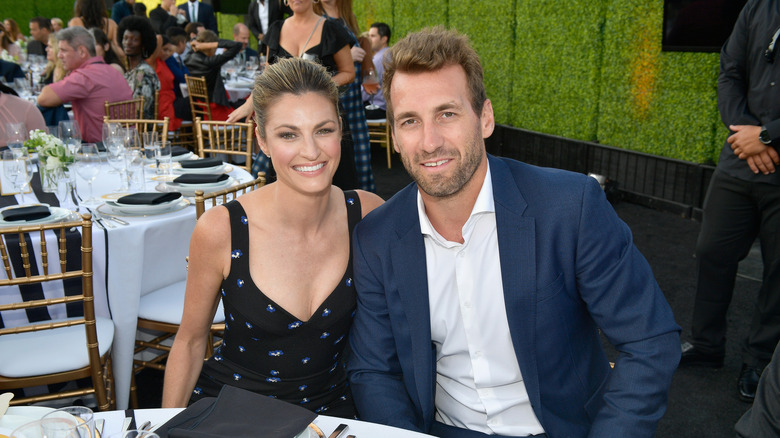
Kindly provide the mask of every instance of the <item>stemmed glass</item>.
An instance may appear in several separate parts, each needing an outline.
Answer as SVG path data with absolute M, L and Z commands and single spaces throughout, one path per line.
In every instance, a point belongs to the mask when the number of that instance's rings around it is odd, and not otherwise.
M 363 83 L 362 85 L 364 89 L 370 96 L 369 100 L 369 104 L 365 108 L 369 110 L 374 110 L 379 109 L 379 106 L 373 104 L 374 95 L 378 92 L 379 88 L 379 83 L 376 72 L 373 70 L 368 70 L 363 77 Z
M 80 130 L 78 124 L 74 121 L 61 121 L 59 124 L 59 137 L 67 147 L 71 153 L 75 153 L 81 144 L 82 139 Z
M 69 430 L 78 432 L 77 436 L 81 436 L 86 438 L 90 438 L 94 436 L 95 427 L 94 414 L 90 408 L 82 406 L 70 406 L 57 409 L 47 414 L 42 418 L 43 420 L 52 419 L 60 419 L 68 422 L 73 426 L 68 426 L 64 423 L 59 423 L 59 427 L 55 429 L 64 432 Z M 43 429 L 48 429 L 45 425 Z
M 89 186 L 89 198 L 83 201 L 82 204 L 91 205 L 96 205 L 100 203 L 99 199 L 94 198 L 93 191 L 93 182 L 99 173 L 100 157 L 98 154 L 97 146 L 93 143 L 88 143 L 79 147 L 76 153 L 76 171 L 81 178 L 88 182 Z
M 117 136 L 109 137 L 109 140 L 105 144 L 107 152 L 107 161 L 113 170 L 109 172 L 119 173 L 120 177 L 120 184 L 119 191 L 125 191 L 129 190 L 128 181 L 125 174 L 126 170 L 125 153 L 125 148 L 122 134 L 118 134 Z
M 112 143 L 119 143 L 120 146 L 123 146 L 124 140 L 123 138 L 124 134 L 122 125 L 118 123 L 105 122 L 102 127 L 102 136 L 103 144 L 106 150 L 110 154 L 109 150 Z M 113 174 L 119 173 L 119 171 L 113 168 L 107 172 Z
M 20 183 L 25 180 L 26 176 L 25 174 L 26 168 L 24 161 L 21 155 L 17 155 L 15 151 L 11 150 L 6 150 L 2 152 L 3 168 L 4 175 L 13 185 L 12 192 L 21 192 Z M 22 192 L 21 196 L 24 197 Z
M 24 122 L 11 122 L 6 124 L 6 138 L 5 138 L 7 146 L 11 149 L 20 149 L 24 147 L 24 143 L 27 138 L 27 133 L 26 126 Z

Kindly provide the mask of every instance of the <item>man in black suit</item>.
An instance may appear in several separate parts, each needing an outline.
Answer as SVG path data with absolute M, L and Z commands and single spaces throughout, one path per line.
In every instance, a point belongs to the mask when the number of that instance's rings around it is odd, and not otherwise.
M 213 7 L 211 5 L 195 0 L 190 0 L 185 4 L 178 5 L 178 8 L 184 11 L 187 21 L 192 22 L 199 22 L 205 25 L 206 29 L 211 30 L 216 33 L 218 33 L 218 27 Z
M 52 33 L 51 22 L 48 18 L 37 16 L 29 20 L 29 27 L 32 39 L 28 40 L 27 49 L 27 55 L 37 55 L 46 56 L 46 48 L 48 45 L 50 33 Z
M 153 27 L 158 34 L 165 34 L 168 28 L 175 26 L 183 26 L 186 21 L 185 12 L 181 9 L 176 8 L 174 0 L 161 0 L 161 3 L 154 9 L 149 12 L 149 17 Z
M 252 0 L 250 3 L 246 20 L 246 24 L 252 34 L 258 41 L 258 49 L 259 53 L 265 55 L 266 49 L 261 41 L 268 28 L 273 22 L 284 19 L 284 13 L 292 15 L 292 10 L 287 5 L 282 5 L 281 0 Z

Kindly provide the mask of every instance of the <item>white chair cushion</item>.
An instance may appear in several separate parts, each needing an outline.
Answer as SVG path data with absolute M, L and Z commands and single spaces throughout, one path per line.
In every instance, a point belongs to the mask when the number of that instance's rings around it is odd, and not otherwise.
M 385 119 L 366 119 L 367 123 L 386 123 L 387 120 Z
M 28 377 L 74 370 L 89 365 L 89 361 L 86 343 L 86 333 L 83 325 L 77 325 L 68 327 L 25 333 L 6 335 L 0 336 L 0 350 L 2 354 L 0 361 L 0 375 L 11 378 Z M 97 317 L 96 322 L 100 356 L 106 354 L 111 349 L 114 333 L 114 325 L 111 319 Z
M 138 314 L 139 318 L 160 322 L 172 324 L 180 324 L 183 313 L 186 281 L 181 281 L 154 291 L 142 296 L 140 301 Z M 212 323 L 220 323 L 224 322 L 224 311 L 221 299 Z

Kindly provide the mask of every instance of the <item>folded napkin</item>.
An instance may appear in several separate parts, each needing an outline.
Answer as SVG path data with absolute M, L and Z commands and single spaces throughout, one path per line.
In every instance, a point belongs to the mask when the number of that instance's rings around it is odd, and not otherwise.
M 180 161 L 181 167 L 186 169 L 195 168 L 203 168 L 216 167 L 221 165 L 224 163 L 221 159 L 214 157 L 210 158 L 185 160 Z
M 18 221 L 25 220 L 25 221 L 41 219 L 50 216 L 51 214 L 49 207 L 42 205 L 37 205 L 25 207 L 13 208 L 2 211 L 2 216 L 5 221 Z
M 190 150 L 184 147 L 180 146 L 171 146 L 172 156 L 179 156 L 184 155 L 190 153 Z
M 175 192 L 162 193 L 156 192 L 144 192 L 124 196 L 116 200 L 117 203 L 123 204 L 146 205 L 155 205 L 176 200 L 181 197 L 181 193 Z
M 229 178 L 227 174 L 185 174 L 180 176 L 173 180 L 174 183 L 189 184 L 203 184 L 214 183 L 226 180 Z
M 199 400 L 158 428 L 155 432 L 162 438 L 220 438 L 224 437 L 239 438 L 271 437 L 278 438 L 292 438 L 303 431 L 316 417 L 314 413 L 304 408 L 243 389 L 224 385 L 217 398 L 209 397 Z
M 106 147 L 102 141 L 95 142 L 98 152 L 106 152 Z

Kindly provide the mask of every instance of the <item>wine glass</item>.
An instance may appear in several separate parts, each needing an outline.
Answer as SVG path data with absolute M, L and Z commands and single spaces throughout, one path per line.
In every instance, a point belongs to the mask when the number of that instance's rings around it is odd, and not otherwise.
M 24 147 L 24 143 L 27 138 L 27 131 L 26 126 L 24 122 L 11 122 L 6 124 L 5 139 L 7 146 L 11 149 L 20 149 Z
M 363 77 L 363 83 L 362 85 L 365 91 L 370 95 L 369 100 L 369 104 L 365 108 L 369 110 L 374 110 L 379 109 L 379 106 L 373 104 L 373 100 L 374 96 L 379 90 L 379 83 L 377 75 L 374 70 L 368 70 Z
M 19 183 L 25 179 L 26 166 L 22 157 L 17 155 L 15 151 L 11 150 L 6 150 L 2 152 L 3 173 L 6 177 L 13 185 L 12 192 L 19 192 L 21 191 Z
M 85 438 L 89 437 L 89 430 L 78 424 L 75 418 L 71 419 L 63 418 L 46 418 L 27 423 L 17 428 L 11 433 L 10 438 Z
M 78 124 L 74 121 L 61 121 L 59 124 L 59 137 L 67 147 L 71 153 L 75 153 L 81 144 L 82 136 Z
M 60 408 L 45 415 L 42 419 L 64 419 L 72 424 L 78 432 L 78 436 L 83 436 L 89 438 L 93 437 L 95 429 L 94 413 L 90 408 L 83 406 L 69 406 Z M 63 423 L 59 423 L 59 427 L 55 429 L 64 431 L 69 429 L 73 431 L 74 427 L 66 427 Z M 46 425 L 43 429 L 47 429 Z
M 111 143 L 119 143 L 120 146 L 123 146 L 123 136 L 124 134 L 122 125 L 118 123 L 104 122 L 102 129 L 102 136 L 103 144 L 107 151 L 111 145 Z M 120 172 L 113 168 L 109 170 L 108 169 L 108 173 L 115 174 Z
M 113 170 L 109 172 L 118 173 L 120 176 L 120 184 L 119 191 L 125 191 L 129 190 L 128 183 L 125 173 L 126 172 L 125 151 L 124 143 L 121 136 L 116 136 L 114 137 L 110 137 L 108 142 L 105 143 L 107 152 L 107 159 L 108 163 Z
M 93 191 L 93 182 L 99 174 L 100 158 L 98 154 L 97 147 L 94 143 L 88 143 L 80 146 L 75 154 L 76 162 L 76 172 L 81 178 L 88 182 L 89 188 L 89 198 L 83 201 L 82 204 L 91 205 L 96 205 L 100 203 L 99 199 L 94 198 Z

